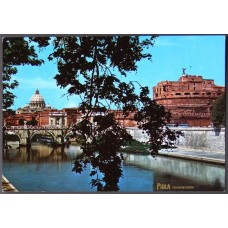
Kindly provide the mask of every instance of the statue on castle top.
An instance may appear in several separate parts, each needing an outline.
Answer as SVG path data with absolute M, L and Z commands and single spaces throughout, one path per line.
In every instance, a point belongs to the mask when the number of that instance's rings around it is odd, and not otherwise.
M 186 68 L 182 68 L 183 72 L 183 75 L 185 75 Z

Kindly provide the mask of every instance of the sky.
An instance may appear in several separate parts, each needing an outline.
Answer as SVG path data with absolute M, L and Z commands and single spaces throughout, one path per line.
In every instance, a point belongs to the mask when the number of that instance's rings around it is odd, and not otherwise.
M 186 73 L 190 75 L 201 75 L 205 79 L 214 79 L 216 85 L 225 86 L 225 36 L 221 35 L 210 35 L 206 36 L 200 35 L 167 36 L 163 35 L 156 38 L 154 46 L 148 50 L 152 55 L 152 61 L 144 60 L 138 63 L 138 68 L 137 72 L 129 73 L 126 78 L 121 78 L 125 81 L 137 81 L 143 86 L 148 86 L 150 91 L 150 95 L 152 99 L 152 88 L 157 85 L 158 82 L 167 80 L 170 81 L 177 81 L 182 74 L 182 68 L 186 68 Z M 49 104 L 54 108 L 60 109 L 72 107 L 78 107 L 80 101 L 79 97 L 75 96 L 68 97 L 65 95 L 68 90 L 57 87 L 56 82 L 53 78 L 57 73 L 57 64 L 53 61 L 50 62 L 47 58 L 52 49 L 51 46 L 38 53 L 39 57 L 45 60 L 45 64 L 39 67 L 31 66 L 22 66 L 18 67 L 18 73 L 12 78 L 19 82 L 18 88 L 14 89 L 13 92 L 17 97 L 15 99 L 14 104 L 11 108 L 15 110 L 28 104 L 31 98 L 37 89 L 44 98 L 46 105 Z

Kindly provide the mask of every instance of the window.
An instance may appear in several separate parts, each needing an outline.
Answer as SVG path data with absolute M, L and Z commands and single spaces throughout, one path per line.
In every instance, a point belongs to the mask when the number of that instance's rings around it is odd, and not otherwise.
M 56 125 L 59 125 L 60 118 L 56 118 Z

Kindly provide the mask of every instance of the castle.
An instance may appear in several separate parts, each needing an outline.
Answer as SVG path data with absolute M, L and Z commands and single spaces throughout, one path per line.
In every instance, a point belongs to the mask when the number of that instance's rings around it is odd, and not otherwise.
M 180 124 L 186 124 L 190 126 L 208 127 L 212 125 L 211 120 L 212 105 L 214 100 L 218 97 L 225 93 L 225 87 L 215 85 L 213 80 L 209 79 L 205 79 L 201 76 L 191 75 L 185 74 L 185 69 L 183 69 L 183 73 L 178 81 L 164 81 L 160 82 L 155 86 L 153 88 L 153 99 L 159 104 L 163 105 L 171 114 L 171 123 L 177 126 Z

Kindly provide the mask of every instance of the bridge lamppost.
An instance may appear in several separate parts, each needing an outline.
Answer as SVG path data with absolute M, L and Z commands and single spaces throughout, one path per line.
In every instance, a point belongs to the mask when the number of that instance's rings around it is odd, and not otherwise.
M 64 137 L 63 124 L 64 119 L 65 117 L 63 112 L 61 116 L 62 117 L 61 120 L 61 136 L 62 134 L 61 140 L 61 144 L 64 144 Z
M 26 141 L 26 145 L 29 149 L 31 147 L 30 134 L 30 132 L 27 125 L 27 121 L 25 119 L 24 124 L 24 129 L 26 130 L 27 128 L 27 134 Z
M 3 129 L 3 148 L 7 148 L 7 144 L 6 135 L 6 126 L 3 126 L 2 131 Z

